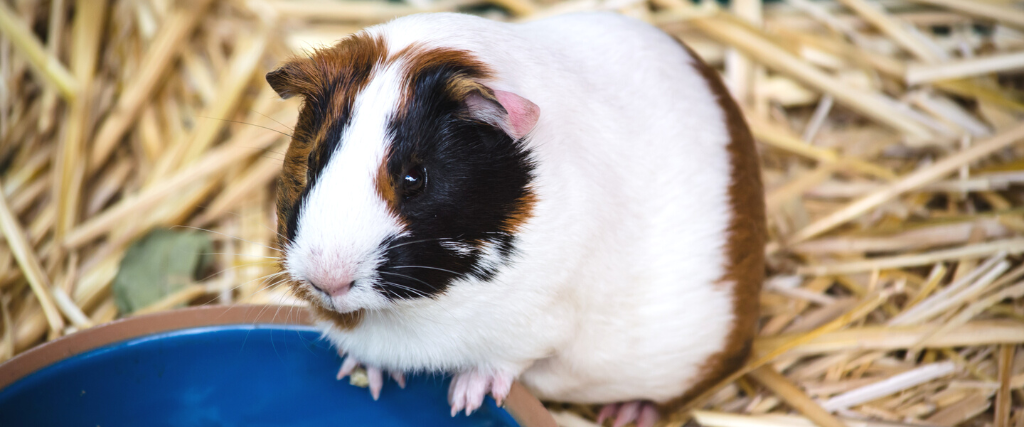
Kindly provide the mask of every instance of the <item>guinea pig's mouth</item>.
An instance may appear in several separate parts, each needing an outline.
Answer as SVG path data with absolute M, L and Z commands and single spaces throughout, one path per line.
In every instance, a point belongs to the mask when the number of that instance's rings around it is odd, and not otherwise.
M 301 299 L 305 300 L 309 303 L 318 306 L 323 309 L 331 311 L 337 311 L 334 306 L 331 296 L 325 291 L 315 286 L 311 283 L 305 280 L 295 280 L 294 283 L 295 284 L 294 289 L 296 295 Z
M 297 285 L 297 296 L 325 310 L 345 314 L 365 309 L 376 310 L 386 308 L 388 300 L 376 290 L 370 280 L 355 280 L 348 291 L 340 295 L 333 295 L 305 280 L 296 281 Z
M 320 288 L 313 285 L 307 281 L 304 281 L 303 283 L 314 290 L 314 292 L 318 293 L 322 299 L 326 300 L 329 303 L 331 303 L 331 298 L 330 294 L 326 291 Z
M 345 313 L 350 311 L 354 311 L 358 308 L 351 308 L 347 310 L 345 309 L 348 304 L 340 304 L 335 301 L 335 297 L 333 297 L 326 291 L 308 282 L 304 282 L 305 285 L 313 289 L 313 293 L 315 297 L 315 303 L 319 303 L 324 309 L 340 313 Z

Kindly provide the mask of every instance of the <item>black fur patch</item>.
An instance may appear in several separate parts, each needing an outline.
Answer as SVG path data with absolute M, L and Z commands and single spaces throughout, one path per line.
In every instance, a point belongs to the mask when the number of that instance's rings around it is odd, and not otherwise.
M 383 243 L 385 262 L 377 269 L 383 282 L 378 288 L 392 300 L 434 296 L 444 292 L 453 281 L 470 278 L 485 280 L 493 278 L 501 264 L 510 262 L 515 252 L 515 236 L 507 231 L 507 226 L 520 203 L 530 198 L 534 164 L 523 140 L 515 141 L 500 128 L 468 118 L 464 102 L 451 93 L 449 84 L 452 80 L 483 74 L 471 64 L 441 62 L 419 69 L 411 85 L 412 96 L 406 110 L 391 118 L 388 130 L 392 143 L 386 167 L 394 183 L 400 185 L 407 170 L 421 164 L 426 171 L 426 187 L 415 197 L 403 198 L 399 189 L 398 211 L 412 235 Z M 485 259 L 485 250 L 498 253 L 498 264 L 488 264 L 495 259 Z

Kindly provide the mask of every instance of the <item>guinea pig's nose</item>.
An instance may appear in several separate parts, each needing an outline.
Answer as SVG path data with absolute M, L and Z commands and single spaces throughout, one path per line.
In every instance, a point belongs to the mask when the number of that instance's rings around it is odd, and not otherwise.
M 353 281 L 348 279 L 342 280 L 331 280 L 318 280 L 317 281 L 309 280 L 309 283 L 313 285 L 317 289 L 332 297 L 335 297 L 344 295 L 348 292 L 352 285 Z

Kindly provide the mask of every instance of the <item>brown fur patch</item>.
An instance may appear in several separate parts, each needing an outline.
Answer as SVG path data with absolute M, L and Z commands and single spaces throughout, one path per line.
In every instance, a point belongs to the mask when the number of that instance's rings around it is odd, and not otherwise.
M 517 199 L 511 213 L 502 225 L 502 232 L 513 234 L 517 232 L 532 216 L 533 210 L 537 202 L 537 197 L 531 188 L 526 188 L 525 193 Z
M 477 82 L 468 78 L 460 78 L 450 81 L 447 89 L 450 95 L 455 99 L 464 99 L 472 93 L 477 92 L 486 99 L 497 103 L 497 99 L 492 90 Z
M 341 40 L 331 47 L 315 49 L 309 57 L 294 57 L 279 68 L 267 75 L 267 80 L 275 91 L 284 98 L 299 95 L 305 97 L 307 101 L 313 99 L 320 101 L 328 97 L 350 105 L 356 94 L 369 82 L 373 68 L 384 63 L 387 53 L 387 42 L 382 36 L 372 36 L 366 33 L 357 33 Z
M 380 165 L 378 166 L 374 181 L 375 190 L 377 194 L 386 204 L 392 215 L 397 218 L 401 217 L 399 213 L 399 198 L 396 186 L 397 184 L 388 170 L 387 165 L 388 155 L 385 155 Z
M 740 368 L 749 356 L 759 314 L 759 295 L 765 272 L 764 249 L 767 236 L 763 190 L 760 175 L 759 160 L 751 133 L 744 120 L 742 113 L 715 71 L 704 63 L 697 54 L 684 44 L 680 43 L 694 59 L 694 67 L 704 78 L 725 114 L 730 141 L 727 147 L 731 161 L 731 183 L 728 190 L 731 208 L 734 215 L 729 224 L 726 248 L 727 261 L 725 276 L 721 279 L 722 285 L 733 283 L 733 308 L 734 322 L 723 349 L 709 358 L 701 368 L 698 380 L 686 394 L 665 404 L 665 408 L 677 408 Z
M 490 99 L 494 99 L 493 93 L 479 82 L 493 78 L 494 74 L 487 65 L 475 58 L 470 52 L 448 48 L 438 48 L 426 49 L 416 43 L 397 53 L 394 58 L 405 58 L 405 74 L 409 83 L 405 90 L 399 103 L 399 114 L 409 109 L 416 94 L 416 76 L 424 75 L 431 70 L 442 67 L 446 67 L 460 70 L 460 76 L 451 80 L 448 86 L 449 94 L 453 99 L 462 100 L 473 91 L 477 91 Z

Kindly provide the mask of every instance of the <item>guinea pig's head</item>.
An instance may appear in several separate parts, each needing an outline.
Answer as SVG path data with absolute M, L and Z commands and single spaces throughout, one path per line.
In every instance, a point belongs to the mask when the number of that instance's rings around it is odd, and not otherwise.
M 539 107 L 515 93 L 491 88 L 496 74 L 467 51 L 413 46 L 391 53 L 383 36 L 360 33 L 304 58 L 293 59 L 266 76 L 269 84 L 282 97 L 300 96 L 304 99 L 279 182 L 277 208 L 282 264 L 297 295 L 309 301 L 319 314 L 332 315 L 382 309 L 405 300 L 437 297 L 458 280 L 492 278 L 515 254 L 516 237 L 530 217 L 536 200 L 532 187 L 534 165 L 525 140 L 539 119 Z

